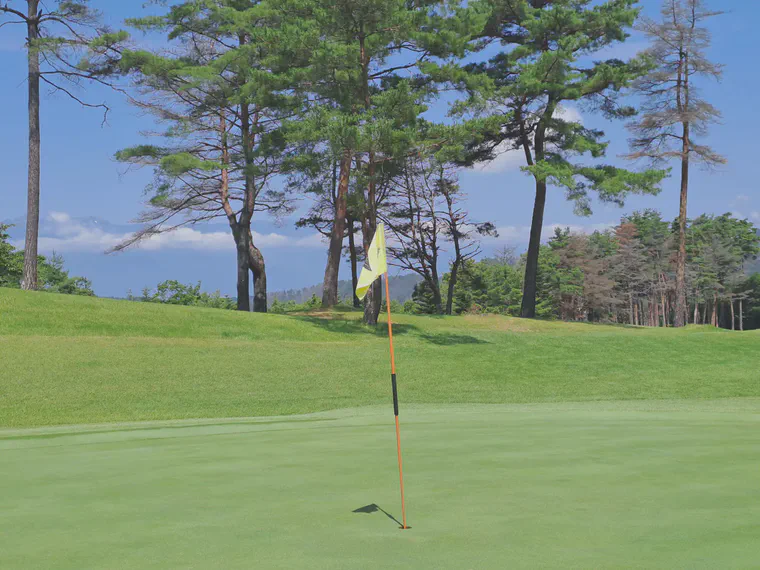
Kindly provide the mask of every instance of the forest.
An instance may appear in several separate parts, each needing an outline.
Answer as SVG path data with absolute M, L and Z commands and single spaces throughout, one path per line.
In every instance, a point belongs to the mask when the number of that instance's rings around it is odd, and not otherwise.
M 380 222 L 386 226 L 392 266 L 420 280 L 403 311 L 428 314 L 501 313 L 523 317 L 680 327 L 691 323 L 741 330 L 760 327 L 760 276 L 752 270 L 760 248 L 758 231 L 751 221 L 724 212 L 688 216 L 689 181 L 729 161 L 709 144 L 709 126 L 720 121 L 722 113 L 703 96 L 702 86 L 720 80 L 724 64 L 711 61 L 708 22 L 722 14 L 701 0 L 662 0 L 659 18 L 643 17 L 638 0 L 183 0 L 136 10 L 117 30 L 104 25 L 105 17 L 83 0 L 9 0 L 0 6 L 0 23 L 26 26 L 29 152 L 26 229 L 23 249 L 10 245 L 6 226 L 0 226 L 0 286 L 93 295 L 88 279 L 68 276 L 61 257 L 39 255 L 41 132 L 41 85 L 91 112 L 109 113 L 108 105 L 88 100 L 87 87 L 104 86 L 155 120 L 142 145 L 124 147 L 114 157 L 120 164 L 151 170 L 139 230 L 111 250 L 123 251 L 163 233 L 216 220 L 227 223 L 236 257 L 235 297 L 203 292 L 198 286 L 167 281 L 133 299 L 260 312 L 270 311 L 265 253 L 254 238 L 258 219 L 292 215 L 299 199 L 311 205 L 295 224 L 321 233 L 327 248 L 321 299 L 276 306 L 277 311 L 335 307 L 342 303 L 362 310 L 365 324 L 376 325 L 383 299 L 377 282 L 362 303 L 343 294 L 338 282 L 341 265 L 349 267 L 354 290 L 366 250 Z M 510 151 L 522 155 L 523 187 L 534 199 L 527 252 L 506 248 L 495 256 L 483 256 L 483 243 L 499 233 L 492 220 L 475 219 L 467 212 L 467 194 L 459 182 L 464 169 L 489 162 Z M 542 240 L 547 200 L 566 199 L 579 216 L 589 216 L 597 203 L 624 206 L 631 195 L 658 195 L 666 178 L 679 182 L 678 217 L 670 221 L 653 209 L 624 214 L 616 226 L 589 234 L 558 228 L 549 240 Z M 626 125 L 629 135 L 626 168 L 612 164 L 604 131 L 587 127 L 566 111 L 569 105 Z M 647 47 L 627 60 L 598 58 L 607 48 L 628 41 L 634 30 L 647 39 Z M 428 111 L 448 96 L 446 118 L 433 120 Z
M 676 298 L 675 279 L 677 254 L 675 250 L 677 225 L 663 220 L 657 211 L 648 210 L 623 217 L 619 225 L 609 230 L 588 234 L 576 234 L 558 228 L 541 250 L 538 274 L 538 296 L 537 311 L 540 316 L 571 321 L 610 322 L 647 326 L 671 326 Z M 748 273 L 746 262 L 760 252 L 760 239 L 751 223 L 726 214 L 718 216 L 703 215 L 692 221 L 687 230 L 687 263 L 688 313 L 684 315 L 684 322 L 740 330 L 760 328 L 760 273 Z M 453 291 L 454 312 L 519 314 L 523 260 L 516 257 L 513 250 L 506 248 L 497 256 L 479 261 L 468 261 Z M 417 288 L 408 309 L 413 312 L 437 312 L 429 289 L 422 282 Z

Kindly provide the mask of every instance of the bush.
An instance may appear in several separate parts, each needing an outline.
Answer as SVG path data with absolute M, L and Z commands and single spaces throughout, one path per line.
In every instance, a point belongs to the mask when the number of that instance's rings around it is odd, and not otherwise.
M 63 282 L 47 290 L 63 294 L 87 296 L 95 296 L 94 292 L 92 288 L 92 284 L 90 280 L 83 277 L 67 277 Z
M 222 296 L 218 290 L 212 293 L 202 292 L 200 280 L 196 285 L 186 285 L 174 280 L 167 280 L 158 284 L 154 293 L 147 287 L 143 289 L 140 301 L 167 304 L 213 308 L 232 310 L 236 309 L 236 302 L 228 296 Z
M 310 299 L 304 303 L 299 304 L 292 300 L 289 300 L 285 302 L 281 302 L 275 298 L 270 307 L 269 306 L 269 311 L 273 313 L 282 314 L 293 312 L 306 312 L 311 311 L 321 306 L 321 300 L 314 295 Z

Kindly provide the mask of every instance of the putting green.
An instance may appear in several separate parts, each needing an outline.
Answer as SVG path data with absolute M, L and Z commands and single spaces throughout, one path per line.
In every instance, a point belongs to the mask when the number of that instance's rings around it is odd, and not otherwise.
M 702 402 L 657 402 L 463 406 L 401 406 L 409 530 L 401 531 L 390 516 L 400 518 L 393 422 L 390 407 L 349 410 L 304 416 L 213 421 L 209 420 L 0 431 L 0 568 L 200 568 L 416 568 L 615 567 L 722 568 L 755 566 L 760 558 L 760 399 Z

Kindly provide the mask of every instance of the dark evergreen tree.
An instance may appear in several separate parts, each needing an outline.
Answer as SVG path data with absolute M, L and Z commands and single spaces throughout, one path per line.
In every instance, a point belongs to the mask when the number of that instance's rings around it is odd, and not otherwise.
M 547 189 L 551 184 L 563 188 L 579 214 L 590 214 L 592 192 L 603 201 L 622 204 L 628 193 L 656 193 L 665 173 L 658 170 L 636 173 L 604 164 L 591 167 L 587 161 L 574 161 L 583 154 L 599 160 L 605 155 L 606 145 L 601 131 L 586 128 L 561 113 L 563 104 L 582 102 L 595 106 L 608 116 L 627 116 L 632 110 L 617 104 L 616 94 L 647 71 L 646 61 L 636 58 L 627 62 L 613 60 L 584 64 L 601 48 L 624 40 L 637 15 L 636 0 L 609 0 L 601 2 L 586 0 L 483 0 L 469 4 L 473 12 L 487 15 L 487 23 L 480 33 L 473 36 L 472 47 L 476 50 L 498 42 L 505 48 L 486 62 L 460 66 L 453 64 L 440 68 L 435 77 L 451 81 L 470 96 L 453 110 L 456 114 L 487 119 L 473 124 L 480 128 L 466 149 L 464 164 L 491 160 L 504 151 L 517 150 L 525 155 L 525 170 L 533 176 L 535 183 L 535 199 L 526 264 L 521 316 L 536 317 L 537 271 Z
M 250 311 L 250 275 L 253 275 L 253 311 L 267 312 L 267 279 L 264 255 L 254 242 L 252 222 L 255 211 L 278 214 L 289 211 L 288 195 L 271 184 L 275 176 L 284 172 L 288 156 L 282 119 L 299 109 L 301 98 L 290 89 L 300 68 L 291 66 L 287 56 L 291 38 L 298 35 L 298 25 L 279 18 L 266 3 L 257 0 L 209 2 L 188 1 L 172 6 L 166 14 L 130 21 L 136 28 L 157 31 L 180 43 L 178 56 L 134 50 L 122 52 L 121 69 L 135 77 L 144 97 L 137 103 L 169 126 L 165 131 L 157 133 L 163 140 L 163 145 L 141 145 L 118 152 L 118 160 L 154 167 L 157 179 L 148 189 L 148 209 L 139 220 L 145 226 L 117 250 L 160 232 L 174 231 L 180 227 L 217 218 L 227 219 L 237 252 L 237 309 Z

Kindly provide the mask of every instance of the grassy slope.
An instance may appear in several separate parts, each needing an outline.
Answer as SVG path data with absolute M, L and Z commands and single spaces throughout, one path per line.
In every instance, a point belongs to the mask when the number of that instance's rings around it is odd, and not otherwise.
M 339 408 L 388 403 L 389 391 L 386 331 L 365 329 L 352 314 L 328 317 L 263 315 L 93 299 L 0 289 L 0 426 L 15 427 L 142 420 L 260 416 L 303 413 Z M 491 403 L 639 399 L 699 399 L 760 396 L 756 373 L 760 333 L 729 333 L 707 328 L 665 330 L 526 321 L 499 317 L 436 318 L 400 316 L 396 328 L 397 360 L 402 403 Z

